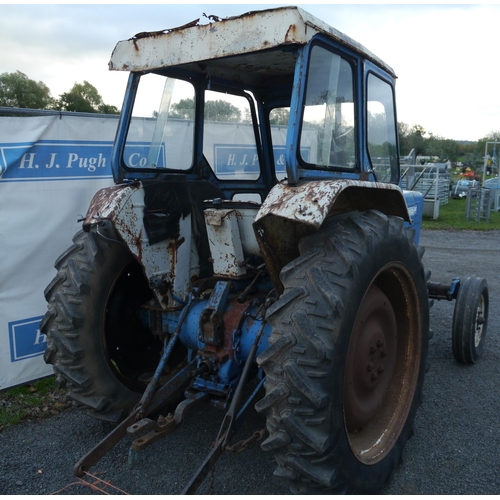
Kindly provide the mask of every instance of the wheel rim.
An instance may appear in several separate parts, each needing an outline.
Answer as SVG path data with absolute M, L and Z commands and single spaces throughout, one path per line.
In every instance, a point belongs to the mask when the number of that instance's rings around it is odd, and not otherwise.
M 346 373 L 345 410 L 346 426 L 349 432 L 355 432 L 370 422 L 380 409 L 392 379 L 397 356 L 397 329 L 394 311 L 387 297 L 376 285 L 372 285 L 367 292 L 360 306 L 351 335 L 350 346 L 347 361 L 350 366 Z
M 391 450 L 401 433 L 411 408 L 418 378 L 421 355 L 422 335 L 422 322 L 417 289 L 408 269 L 400 264 L 391 264 L 383 269 L 369 287 L 360 304 L 352 330 L 347 353 L 344 380 L 344 417 L 347 436 L 352 451 L 360 462 L 370 465 L 382 460 Z
M 475 332 L 474 338 L 475 348 L 477 348 L 480 344 L 483 336 L 483 332 L 485 321 L 485 302 L 484 295 L 481 295 L 480 299 L 476 313 Z

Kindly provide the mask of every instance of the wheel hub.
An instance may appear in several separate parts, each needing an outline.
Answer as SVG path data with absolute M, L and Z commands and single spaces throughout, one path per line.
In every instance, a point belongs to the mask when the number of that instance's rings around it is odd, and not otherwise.
M 347 357 L 344 393 L 344 408 L 347 431 L 352 432 L 357 431 L 373 419 L 380 409 L 393 377 L 397 354 L 397 325 L 394 311 L 386 295 L 377 286 L 372 285 L 367 292 L 359 308 L 351 335 Z
M 482 295 L 477 309 L 476 318 L 474 341 L 476 349 L 478 347 L 481 341 L 483 334 L 483 327 L 485 323 L 484 316 L 485 307 L 484 296 Z

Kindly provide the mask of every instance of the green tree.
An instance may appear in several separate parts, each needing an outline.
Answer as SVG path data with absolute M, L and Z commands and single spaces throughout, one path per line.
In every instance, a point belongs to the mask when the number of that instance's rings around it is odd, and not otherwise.
M 205 102 L 205 118 L 208 120 L 222 122 L 241 122 L 241 113 L 240 109 L 235 106 L 227 101 L 221 100 L 211 100 Z
M 14 73 L 2 73 L 0 76 L 0 106 L 37 109 L 48 109 L 53 106 L 54 102 L 49 89 L 42 81 L 37 82 L 28 78 L 24 73 L 17 71 Z
M 240 122 L 242 121 L 240 109 L 227 101 L 223 100 L 209 100 L 205 102 L 205 108 L 204 113 L 205 119 L 212 121 L 225 122 Z M 172 118 L 187 120 L 191 120 L 194 119 L 195 106 L 193 98 L 186 98 L 172 105 L 169 115 Z
M 61 110 L 75 112 L 99 113 L 110 114 L 118 114 L 119 110 L 115 106 L 106 104 L 104 103 L 102 98 L 97 89 L 87 81 L 82 82 L 84 83 L 75 83 L 70 91 L 60 95 L 56 103 L 56 109 Z
M 500 131 L 492 131 L 484 137 L 479 140 L 477 144 L 477 153 L 483 157 L 485 153 L 486 142 L 500 142 Z M 489 147 L 489 154 L 491 155 L 493 150 L 493 146 L 491 144 Z M 496 150 L 499 150 L 498 144 Z
M 288 125 L 289 118 L 290 112 L 289 113 L 289 108 L 274 108 L 270 113 L 270 124 L 273 125 Z
M 102 103 L 104 104 L 100 105 L 98 109 L 99 113 L 106 114 L 120 114 L 120 111 L 116 106 L 108 104 Z
M 403 157 L 410 153 L 411 149 L 409 146 L 408 136 L 409 132 L 409 125 L 403 122 L 398 122 L 397 127 L 398 128 L 399 144 L 400 153 Z
M 193 98 L 185 98 L 176 103 L 172 104 L 171 109 L 169 113 L 169 117 L 178 119 L 187 120 L 193 120 L 195 113 L 195 104 Z M 159 112 L 155 112 L 157 117 L 158 113 Z
M 426 131 L 422 126 L 418 125 L 413 125 L 410 129 L 408 133 L 408 153 L 411 149 L 415 149 L 416 155 L 427 155 L 426 139 L 425 138 Z
M 498 129 L 497 131 L 493 131 L 488 134 L 483 138 L 480 141 L 484 142 L 482 143 L 489 142 L 500 142 L 500 132 Z
M 427 155 L 432 156 L 438 156 L 442 162 L 448 160 L 453 162 L 458 160 L 459 154 L 458 142 L 450 139 L 445 139 L 439 136 L 435 136 L 431 133 L 429 137 L 426 141 L 426 145 Z

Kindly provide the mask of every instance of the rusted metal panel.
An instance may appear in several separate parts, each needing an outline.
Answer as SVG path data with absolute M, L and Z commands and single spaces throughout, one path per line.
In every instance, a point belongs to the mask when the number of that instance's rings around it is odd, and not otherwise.
M 219 347 L 223 345 L 225 336 L 224 333 L 224 323 L 223 318 L 226 305 L 232 285 L 229 281 L 218 281 L 210 296 L 207 306 L 203 311 L 200 317 L 200 322 L 199 329 L 203 336 L 203 340 L 206 346 Z
M 240 304 L 236 298 L 231 298 L 228 301 L 223 320 L 224 326 L 224 349 L 229 355 L 230 359 L 238 364 L 242 363 L 240 358 L 239 361 L 234 349 L 238 350 L 238 346 L 235 343 L 235 335 L 241 335 L 241 326 L 245 315 L 252 305 L 252 301 L 248 300 Z M 252 316 L 248 316 L 247 321 L 251 322 L 256 321 Z
M 273 283 L 279 293 L 284 290 L 278 275 L 284 266 L 299 256 L 298 245 L 301 238 L 319 229 L 328 216 L 355 210 L 363 210 L 376 209 L 388 215 L 396 215 L 409 222 L 410 218 L 403 193 L 397 185 L 354 180 L 324 180 L 320 181 L 309 181 L 296 185 L 288 185 L 286 181 L 274 186 L 258 212 L 254 225 L 255 233 Z
M 268 215 L 272 215 L 311 226 L 316 230 L 320 227 L 341 194 L 348 189 L 363 189 L 378 190 L 384 193 L 394 193 L 394 200 L 400 200 L 394 203 L 393 213 L 409 220 L 408 213 L 402 192 L 398 186 L 391 184 L 353 180 L 323 180 L 304 182 L 298 185 L 290 185 L 285 182 L 275 185 L 262 205 L 256 217 L 256 224 Z M 390 200 L 390 196 L 385 198 Z
M 257 243 L 253 229 L 253 223 L 260 207 L 260 204 L 254 203 L 234 201 L 227 201 L 223 204 L 225 211 L 210 209 L 205 210 L 205 220 L 208 225 L 219 226 L 222 224 L 222 220 L 229 212 L 233 212 L 236 216 L 244 254 L 247 258 L 249 255 L 260 256 L 260 250 Z M 255 206 L 248 207 L 250 204 Z
M 220 276 L 226 276 L 231 277 L 242 276 L 246 274 L 246 269 L 243 264 L 244 256 L 241 240 L 236 211 L 229 209 L 207 209 L 204 211 L 208 237 L 213 263 L 214 274 Z
M 163 308 L 172 308 L 180 305 L 173 299 L 173 295 L 183 298 L 187 296 L 192 276 L 196 275 L 199 265 L 197 253 L 191 234 L 191 215 L 180 219 L 179 224 L 180 231 L 176 238 L 169 238 L 154 244 L 149 244 L 143 221 L 145 208 L 144 197 L 144 190 L 141 183 L 137 182 L 130 185 L 120 185 L 100 190 L 94 197 L 91 203 L 83 227 L 88 227 L 104 219 L 109 219 L 131 252 L 142 266 L 146 276 L 149 280 L 158 299 Z
M 131 185 L 117 185 L 102 189 L 97 192 L 92 199 L 83 224 L 84 229 L 87 229 L 90 225 L 98 223 L 102 219 L 113 219 L 116 212 L 119 212 L 123 203 L 125 203 L 132 193 L 132 189 L 138 186 L 138 182 Z
M 151 33 L 144 32 L 140 33 L 130 40 L 119 42 L 114 50 L 109 63 L 110 70 L 143 71 L 203 61 L 265 50 L 270 48 L 293 44 L 303 45 L 309 42 L 314 35 L 321 33 L 339 41 L 385 69 L 394 76 L 394 70 L 361 45 L 337 30 L 297 7 L 281 7 L 281 8 L 250 12 L 238 17 L 234 17 L 204 25 L 193 22 L 179 28 Z

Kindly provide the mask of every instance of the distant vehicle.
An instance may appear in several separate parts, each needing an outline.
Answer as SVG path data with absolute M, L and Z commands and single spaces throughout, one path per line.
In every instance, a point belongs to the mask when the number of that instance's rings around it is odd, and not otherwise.
M 457 199 L 465 198 L 467 195 L 468 188 L 479 187 L 480 183 L 475 180 L 469 180 L 463 179 L 456 182 L 452 185 L 451 192 L 450 194 L 452 198 Z

